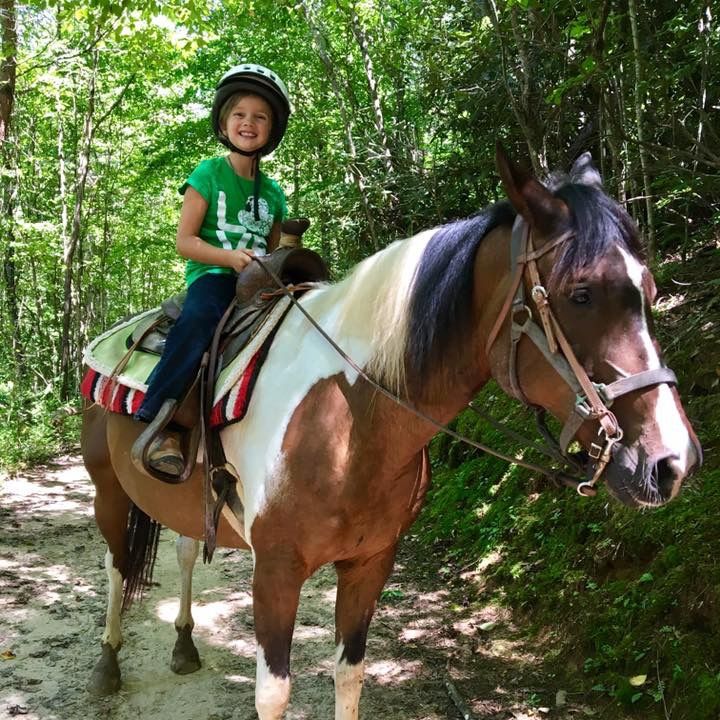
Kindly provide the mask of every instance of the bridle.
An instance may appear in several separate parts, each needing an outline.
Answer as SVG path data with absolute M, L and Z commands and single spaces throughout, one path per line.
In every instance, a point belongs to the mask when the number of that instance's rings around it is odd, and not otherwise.
M 664 383 L 677 384 L 675 373 L 666 366 L 624 376 L 609 384 L 592 382 L 576 356 L 553 312 L 537 266 L 537 260 L 575 235 L 570 230 L 550 240 L 537 250 L 533 246 L 531 227 L 519 214 L 513 226 L 511 238 L 511 263 L 514 273 L 509 292 L 487 340 L 485 349 L 487 358 L 506 320 L 510 315 L 510 350 L 508 364 L 509 382 L 513 395 L 527 406 L 534 407 L 522 391 L 517 374 L 517 357 L 520 340 L 525 335 L 531 340 L 575 395 L 575 403 L 560 433 L 559 450 L 569 460 L 568 447 L 585 421 L 594 420 L 599 423 L 598 438 L 590 445 L 589 456 L 594 465 L 590 479 L 578 484 L 577 491 L 582 495 L 594 495 L 596 485 L 611 458 L 613 446 L 623 438 L 623 431 L 610 408 L 616 398 L 634 391 Z M 535 315 L 526 298 L 525 280 L 530 287 L 530 300 L 540 320 L 540 326 L 535 320 Z

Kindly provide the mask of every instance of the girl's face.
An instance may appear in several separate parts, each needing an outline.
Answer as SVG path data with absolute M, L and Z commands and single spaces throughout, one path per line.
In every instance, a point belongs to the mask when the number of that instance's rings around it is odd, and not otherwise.
M 253 152 L 264 146 L 268 141 L 272 124 L 272 111 L 270 106 L 262 97 L 255 95 L 245 95 L 237 100 L 231 108 L 225 121 L 221 123 L 221 129 L 234 146 L 247 152 Z

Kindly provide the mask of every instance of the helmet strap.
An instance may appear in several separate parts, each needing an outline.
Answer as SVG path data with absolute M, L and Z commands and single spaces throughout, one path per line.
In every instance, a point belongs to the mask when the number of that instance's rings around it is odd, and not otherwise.
M 255 153 L 253 161 L 254 187 L 253 191 L 254 195 L 253 199 L 254 203 L 254 215 L 255 221 L 260 221 L 259 208 L 260 182 L 260 174 L 259 170 L 260 158 L 260 153 Z
M 232 151 L 244 156 L 253 158 L 251 173 L 254 179 L 253 200 L 254 220 L 260 221 L 259 208 L 260 182 L 259 166 L 262 150 L 258 151 L 245 151 L 238 148 L 223 134 L 222 136 L 223 144 Z

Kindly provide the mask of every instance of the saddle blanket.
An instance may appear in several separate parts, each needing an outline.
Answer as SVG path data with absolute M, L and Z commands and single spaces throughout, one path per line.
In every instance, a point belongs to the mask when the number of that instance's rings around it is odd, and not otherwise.
M 139 350 L 135 351 L 119 375 L 113 377 L 114 369 L 127 352 L 126 342 L 137 326 L 149 315 L 158 312 L 155 308 L 114 326 L 91 342 L 85 351 L 83 361 L 88 368 L 81 383 L 82 396 L 108 410 L 119 414 L 132 415 L 139 409 L 147 390 L 147 379 L 159 360 L 159 356 Z M 210 423 L 212 428 L 220 428 L 243 419 L 246 413 L 257 376 L 281 322 L 290 305 L 290 299 L 284 296 L 277 303 L 265 320 L 239 354 L 223 370 L 216 379 Z

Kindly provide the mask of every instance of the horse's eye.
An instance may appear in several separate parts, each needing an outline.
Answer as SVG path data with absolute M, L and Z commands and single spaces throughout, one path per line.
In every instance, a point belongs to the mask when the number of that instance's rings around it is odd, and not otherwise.
M 570 297 L 572 302 L 578 305 L 583 305 L 590 304 L 591 300 L 591 297 L 589 289 L 584 287 L 576 288 L 571 292 Z

